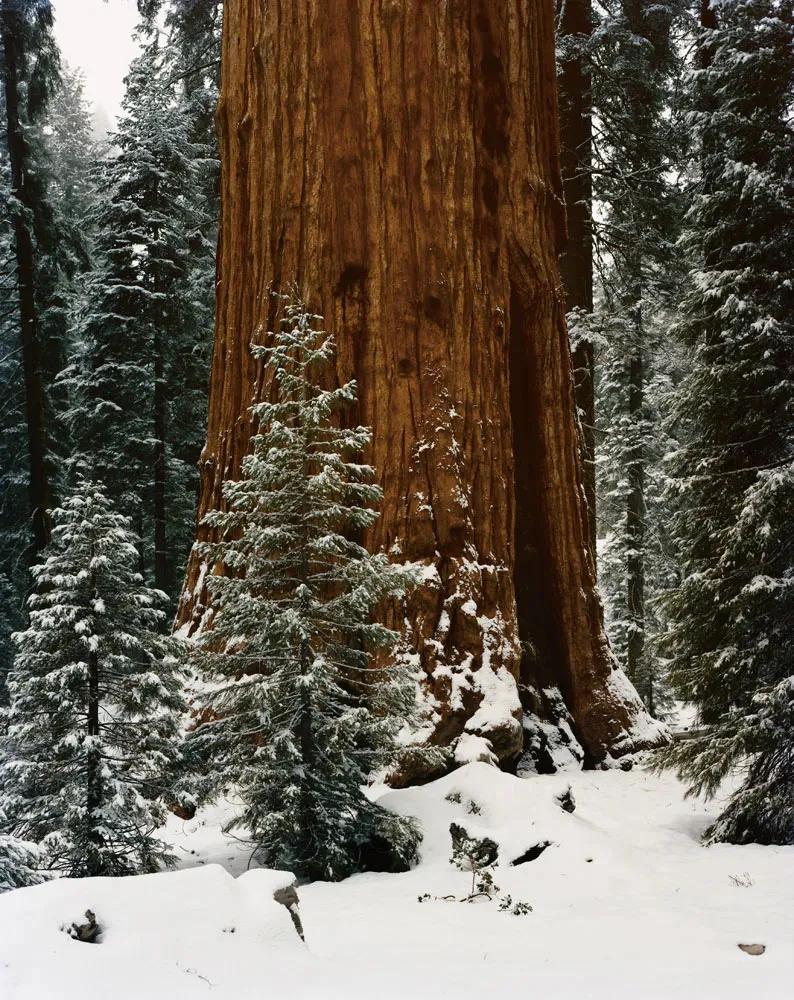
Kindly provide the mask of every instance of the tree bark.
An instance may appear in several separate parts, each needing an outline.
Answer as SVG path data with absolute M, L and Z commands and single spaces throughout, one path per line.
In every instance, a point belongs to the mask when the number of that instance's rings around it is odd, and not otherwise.
M 626 571 L 626 593 L 629 630 L 626 651 L 626 670 L 633 683 L 639 683 L 645 644 L 645 500 L 644 410 L 645 378 L 643 355 L 644 334 L 641 307 L 636 305 L 634 321 L 634 338 L 628 364 L 628 416 L 634 437 L 628 455 L 628 494 L 626 500 L 626 540 L 627 544 Z
M 99 664 L 97 652 L 92 650 L 88 655 L 87 700 L 87 734 L 91 742 L 86 759 L 86 808 L 87 838 L 89 850 L 86 860 L 86 875 L 97 876 L 103 874 L 100 856 L 101 836 L 97 828 L 99 821 L 99 811 L 102 805 L 102 792 L 101 759 L 99 745 L 100 730 L 99 717 L 100 696 L 99 691 Z
M 560 101 L 560 161 L 566 207 L 567 235 L 561 249 L 560 270 L 565 295 L 566 311 L 578 310 L 591 315 L 593 306 L 592 173 L 592 104 L 591 81 L 586 59 L 581 52 L 581 44 L 592 35 L 591 0 L 558 0 L 559 13 L 558 34 L 561 39 L 576 39 L 580 46 L 570 58 L 562 58 L 559 63 L 558 82 Z M 595 402 L 593 345 L 589 339 L 581 339 L 575 346 L 573 353 L 575 397 L 582 427 L 584 488 L 588 506 L 589 540 L 594 561 L 596 556 Z
M 167 593 L 171 594 L 171 580 L 169 554 L 167 539 L 167 504 L 166 485 L 167 467 L 166 454 L 167 410 L 166 383 L 164 369 L 164 348 L 161 332 L 154 331 L 154 357 L 153 418 L 154 428 L 153 512 L 154 544 L 154 577 L 155 587 Z
M 358 420 L 374 428 L 371 455 L 385 493 L 381 517 L 366 540 L 369 546 L 427 564 L 427 581 L 409 605 L 406 630 L 424 671 L 436 742 L 450 743 L 464 731 L 489 738 L 502 761 L 516 760 L 523 740 L 518 690 L 558 688 L 572 716 L 575 730 L 591 761 L 648 743 L 647 719 L 637 696 L 617 669 L 604 635 L 584 502 L 570 358 L 556 259 L 565 227 L 558 154 L 553 0 L 458 0 L 444 4 L 405 0 L 342 0 L 335 4 L 262 4 L 257 0 L 229 0 L 225 7 L 218 123 L 222 168 L 222 201 L 218 266 L 218 303 L 207 443 L 202 456 L 200 515 L 222 504 L 221 482 L 237 475 L 251 434 L 248 406 L 271 390 L 248 345 L 274 328 L 278 302 L 270 293 L 296 285 L 336 339 L 338 379 L 358 379 Z M 177 622 L 194 628 L 206 619 L 203 569 L 193 557 Z
M 33 245 L 30 222 L 35 208 L 26 178 L 28 153 L 20 119 L 21 57 L 19 38 L 23 29 L 21 12 L 11 0 L 2 0 L 0 11 L 0 31 L 2 38 L 7 140 L 10 170 L 11 192 L 20 205 L 13 211 L 13 222 L 27 434 L 29 458 L 29 497 L 33 552 L 42 551 L 49 539 L 49 510 L 52 500 L 47 462 L 47 446 L 45 412 L 45 395 L 42 374 L 42 361 L 35 296 L 35 273 Z

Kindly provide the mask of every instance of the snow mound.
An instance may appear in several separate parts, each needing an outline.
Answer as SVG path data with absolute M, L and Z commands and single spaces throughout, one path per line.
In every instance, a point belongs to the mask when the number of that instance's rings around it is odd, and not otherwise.
M 219 866 L 212 865 L 192 870 L 124 878 L 62 879 L 0 896 L 0 995 L 5 1000 L 53 1000 L 67 998 L 130 1000 L 195 998 L 205 993 L 225 997 L 254 997 L 254 984 L 262 981 L 264 968 L 277 996 L 305 949 L 295 931 L 287 909 L 273 900 L 273 892 L 292 883 L 293 875 L 259 868 L 235 879 Z M 65 930 L 73 923 L 84 922 L 86 908 L 93 911 L 102 930 L 99 944 L 76 941 Z
M 297 936 L 285 907 L 273 901 L 273 892 L 291 882 L 289 873 L 246 869 L 257 862 L 248 841 L 223 834 L 222 826 L 236 810 L 235 802 L 220 803 L 187 822 L 172 817 L 161 834 L 173 845 L 184 871 L 125 879 L 66 880 L 0 895 L 0 1000 L 345 1000 L 478 1000 L 490 996 L 528 996 L 551 1000 L 745 1000 L 790 1000 L 794 969 L 794 847 L 702 846 L 699 838 L 721 807 L 685 798 L 676 778 L 634 771 L 571 772 L 522 779 L 477 761 L 420 788 L 372 790 L 374 797 L 396 812 L 417 817 L 424 832 L 419 863 L 402 874 L 365 873 L 338 883 L 312 883 L 298 888 L 306 945 Z M 494 880 L 503 892 L 532 905 L 534 911 L 522 916 L 499 911 L 496 902 L 457 902 L 471 891 L 471 874 L 450 864 L 452 823 L 499 846 Z M 81 920 L 90 907 L 105 931 L 99 945 L 74 942 L 60 927 Z M 566 813 L 559 800 L 570 784 L 576 807 Z M 738 945 L 765 945 L 763 954 L 745 953 Z

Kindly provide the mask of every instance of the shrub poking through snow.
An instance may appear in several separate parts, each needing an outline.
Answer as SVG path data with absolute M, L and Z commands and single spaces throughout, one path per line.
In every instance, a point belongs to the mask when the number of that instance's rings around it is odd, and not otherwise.
M 532 906 L 525 901 L 517 900 L 514 901 L 510 894 L 506 894 L 500 898 L 498 909 L 503 912 L 509 912 L 513 915 L 520 916 L 526 915 L 534 910 Z
M 205 795 L 233 784 L 244 806 L 230 825 L 247 827 L 266 865 L 290 870 L 307 879 L 342 878 L 356 868 L 361 848 L 375 837 L 387 842 L 403 859 L 413 856 L 417 839 L 415 824 L 372 803 L 361 790 L 374 773 L 396 762 L 398 733 L 413 713 L 417 695 L 411 675 L 388 658 L 399 636 L 376 620 L 379 605 L 402 596 L 419 578 L 416 570 L 371 553 L 356 540 L 375 521 L 382 490 L 373 483 L 374 470 L 356 460 L 372 439 L 368 428 L 335 426 L 335 415 L 357 398 L 353 381 L 327 390 L 335 346 L 300 302 L 287 301 L 283 319 L 269 346 L 252 348 L 273 376 L 271 400 L 250 408 L 258 427 L 238 481 L 224 483 L 225 510 L 212 512 L 203 521 L 215 539 L 200 547 L 208 565 L 224 564 L 227 573 L 207 577 L 214 617 L 196 643 L 196 664 L 205 681 L 205 721 L 192 738 L 198 755 L 208 761 Z
M 453 846 L 450 862 L 462 871 L 470 871 L 472 876 L 471 890 L 467 899 L 471 901 L 478 897 L 486 897 L 490 899 L 501 890 L 494 883 L 493 870 L 498 854 L 498 846 L 489 838 L 479 838 L 470 836 L 463 828 L 453 823 L 450 828 Z
M 494 878 L 494 869 L 499 853 L 498 845 L 491 838 L 471 836 L 460 824 L 452 823 L 449 828 L 452 841 L 452 852 L 450 863 L 462 871 L 470 872 L 472 880 L 469 895 L 459 898 L 452 894 L 440 897 L 426 893 L 417 897 L 420 903 L 435 900 L 442 901 L 470 902 L 498 900 L 498 910 L 518 916 L 526 915 L 532 911 L 532 906 L 524 901 L 514 900 L 510 894 L 498 895 L 501 891 Z
M 463 870 L 472 870 L 489 867 L 495 864 L 498 857 L 499 849 L 495 841 L 487 837 L 478 838 L 470 835 L 465 828 L 454 822 L 450 824 L 450 834 L 452 841 L 452 863 Z
M 14 635 L 18 650 L 9 679 L 8 729 L 0 775 L 1 809 L 6 815 L 6 832 L 41 844 L 41 866 L 71 876 L 118 875 L 157 871 L 169 858 L 168 848 L 152 834 L 165 819 L 164 797 L 168 794 L 179 759 L 178 728 L 183 705 L 175 639 L 158 634 L 165 616 L 158 608 L 166 596 L 146 586 L 136 568 L 139 564 L 137 541 L 126 518 L 116 513 L 97 486 L 82 482 L 78 493 L 52 513 L 52 539 L 33 573 L 35 588 L 30 600 L 29 628 Z

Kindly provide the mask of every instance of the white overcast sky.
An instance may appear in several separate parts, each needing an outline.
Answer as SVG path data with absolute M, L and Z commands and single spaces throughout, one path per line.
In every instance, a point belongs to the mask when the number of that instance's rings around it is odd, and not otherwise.
M 87 98 L 101 119 L 107 116 L 111 124 L 119 109 L 123 91 L 123 79 L 128 70 L 130 62 L 139 49 L 132 35 L 138 20 L 135 0 L 53 0 L 55 20 L 55 33 L 64 59 L 72 69 L 80 68 L 84 72 Z

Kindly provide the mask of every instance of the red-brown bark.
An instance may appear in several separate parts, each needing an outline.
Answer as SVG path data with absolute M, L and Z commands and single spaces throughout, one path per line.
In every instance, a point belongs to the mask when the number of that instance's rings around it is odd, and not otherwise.
M 552 0 L 399 0 L 355 0 L 310 4 L 228 0 L 225 8 L 219 129 L 222 165 L 222 207 L 218 270 L 218 307 L 207 444 L 203 454 L 200 514 L 220 504 L 222 480 L 237 474 L 250 434 L 248 406 L 268 391 L 247 347 L 275 326 L 277 301 L 270 293 L 296 285 L 338 341 L 338 379 L 356 376 L 359 386 L 358 420 L 374 428 L 373 461 L 384 489 L 383 514 L 367 543 L 428 564 L 428 581 L 410 606 L 408 629 L 436 703 L 435 739 L 449 743 L 465 729 L 489 737 L 502 760 L 514 759 L 523 746 L 516 683 L 559 687 L 572 713 L 577 735 L 593 760 L 632 748 L 642 709 L 632 692 L 615 689 L 588 545 L 569 353 L 556 259 L 564 223 L 558 152 Z M 204 614 L 200 567 L 191 561 L 180 621 L 195 624 Z

